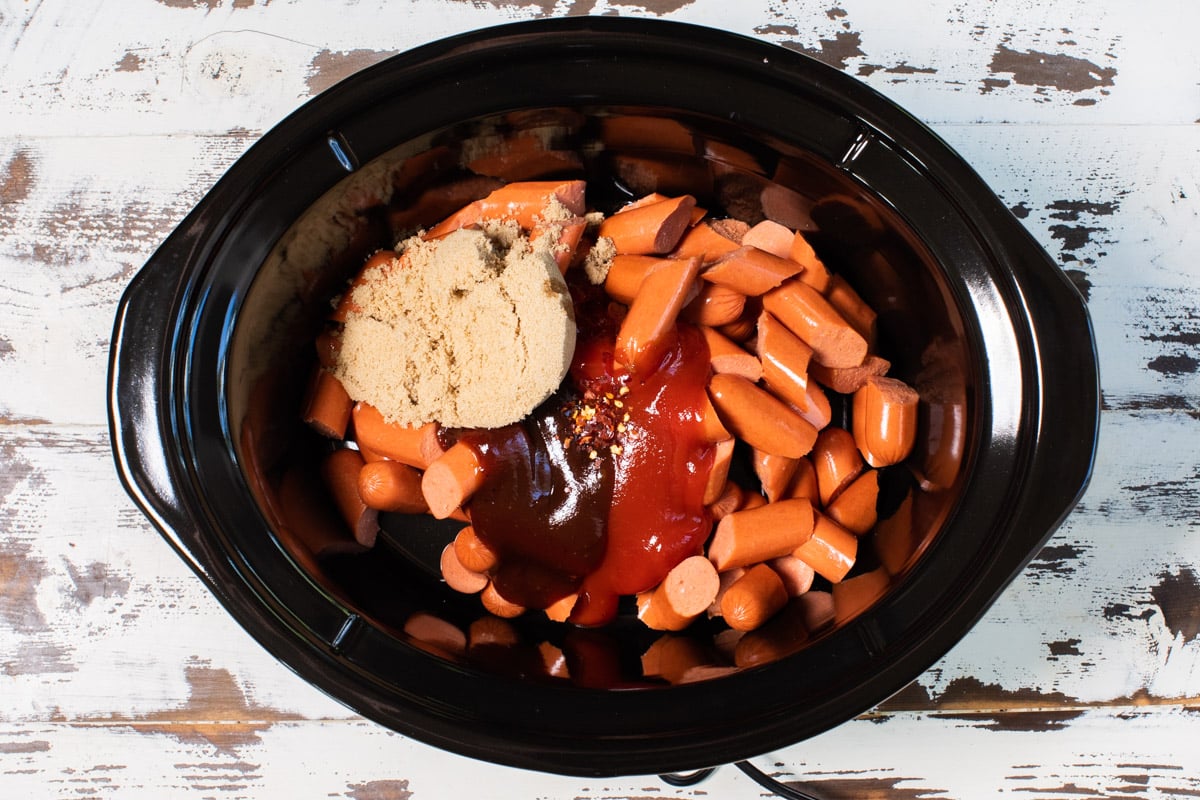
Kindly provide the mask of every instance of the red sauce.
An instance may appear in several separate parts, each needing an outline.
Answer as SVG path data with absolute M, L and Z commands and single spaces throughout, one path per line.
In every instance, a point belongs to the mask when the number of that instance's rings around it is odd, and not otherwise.
M 709 370 L 708 350 L 702 335 L 694 327 L 682 325 L 657 370 L 638 382 L 626 377 L 629 390 L 625 404 L 630 416 L 615 463 L 614 486 L 608 517 L 606 550 L 602 564 L 583 581 L 570 621 L 583 625 L 605 624 L 615 615 L 619 596 L 645 591 L 660 583 L 670 569 L 685 558 L 701 553 L 713 522 L 702 501 L 713 458 L 713 447 L 703 438 L 700 416 Z
M 471 500 L 471 521 L 478 535 L 499 554 L 501 567 L 495 579 L 502 595 L 529 608 L 540 608 L 576 590 L 580 594 L 570 621 L 587 626 L 605 624 L 616 615 L 619 597 L 651 589 L 683 558 L 701 553 L 712 523 L 702 499 L 713 458 L 713 447 L 703 439 L 700 417 L 709 370 L 708 348 L 697 328 L 682 324 L 657 369 L 645 376 L 632 376 L 613 365 L 614 326 L 600 318 L 580 313 L 582 332 L 568 380 L 562 390 L 520 423 L 500 429 L 465 432 L 462 438 L 477 448 L 486 473 L 500 477 L 483 485 Z

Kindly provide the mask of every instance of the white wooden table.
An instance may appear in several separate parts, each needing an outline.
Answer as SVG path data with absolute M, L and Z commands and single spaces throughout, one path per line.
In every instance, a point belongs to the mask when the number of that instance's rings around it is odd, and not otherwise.
M 588 780 L 529 773 L 461 758 L 396 735 L 350 713 L 277 664 L 223 612 L 121 491 L 109 452 L 104 389 L 111 326 L 117 297 L 157 245 L 254 139 L 313 95 L 351 72 L 421 42 L 496 23 L 551 14 L 660 16 L 722 27 L 814 54 L 897 100 L 961 151 L 1089 297 L 1101 359 L 1104 408 L 1096 474 L 1079 508 L 970 635 L 925 675 L 882 707 L 815 739 L 756 760 L 760 766 L 825 797 L 1200 797 L 1200 46 L 1200 5 L 1185 0 L 1138 4 L 1117 0 L 938 2 L 767 0 L 455 0 L 284 2 L 280 0 L 0 0 L 0 797 L 668 798 L 759 797 L 759 789 L 730 767 L 693 789 L 670 788 L 653 776 Z

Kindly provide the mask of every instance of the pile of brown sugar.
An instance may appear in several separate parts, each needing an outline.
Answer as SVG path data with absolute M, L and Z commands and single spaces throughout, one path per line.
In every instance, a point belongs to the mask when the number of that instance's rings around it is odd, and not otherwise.
M 433 242 L 414 237 L 403 243 L 401 257 L 365 272 L 350 298 L 357 310 L 347 314 L 335 373 L 351 397 L 373 404 L 388 421 L 416 425 L 435 420 L 446 427 L 498 427 L 519 421 L 555 391 L 566 373 L 574 351 L 576 332 L 571 297 L 552 255 L 558 236 L 541 236 L 534 245 L 512 224 L 459 230 Z

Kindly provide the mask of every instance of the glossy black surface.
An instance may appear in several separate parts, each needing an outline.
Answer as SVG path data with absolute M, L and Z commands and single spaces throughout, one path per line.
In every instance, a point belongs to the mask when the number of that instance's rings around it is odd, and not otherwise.
M 469 756 L 541 770 L 586 775 L 682 771 L 759 754 L 819 733 L 873 706 L 917 676 L 961 638 L 1073 507 L 1090 474 L 1098 414 L 1096 362 L 1088 317 L 1078 293 L 977 176 L 925 127 L 863 85 L 801 55 L 725 33 L 657 21 L 576 18 L 514 25 L 431 44 L 360 73 L 307 104 L 251 148 L 178 228 L 130 285 L 117 315 L 110 377 L 110 421 L 118 466 L 131 495 L 241 624 L 291 669 L 361 713 L 408 735 Z M 600 204 L 650 188 L 693 192 L 712 208 L 812 227 L 818 247 L 880 312 L 881 337 L 901 376 L 921 386 L 927 419 L 953 409 L 967 420 L 963 459 L 932 463 L 946 448 L 928 425 L 916 468 L 947 477 L 931 491 L 916 491 L 920 536 L 906 572 L 881 602 L 782 659 L 696 683 L 623 690 L 591 688 L 603 679 L 568 682 L 530 677 L 520 653 L 499 661 L 440 654 L 400 630 L 412 614 L 428 612 L 465 629 L 480 613 L 475 604 L 440 587 L 427 565 L 447 529 L 393 520 L 388 528 L 399 547 L 318 562 L 289 546 L 271 504 L 278 472 L 320 450 L 293 422 L 315 332 L 333 294 L 366 252 L 385 243 L 405 209 L 420 209 L 418 189 L 463 178 L 464 152 L 489 154 L 530 128 L 550 133 L 579 158 L 561 170 L 587 176 Z M 622 675 L 653 638 L 628 619 L 606 631 L 572 631 L 527 621 L 523 635 L 552 640 L 585 675 L 609 657 Z M 623 139 L 604 121 L 631 116 L 667 120 L 651 144 Z M 451 166 L 417 157 L 448 147 Z M 637 157 L 657 162 L 649 188 Z M 404 163 L 425 164 L 414 183 L 403 176 Z

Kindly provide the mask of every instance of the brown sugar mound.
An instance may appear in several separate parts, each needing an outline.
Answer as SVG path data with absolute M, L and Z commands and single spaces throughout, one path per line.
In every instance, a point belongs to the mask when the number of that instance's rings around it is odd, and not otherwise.
M 571 298 L 551 252 L 557 237 L 541 237 L 536 248 L 513 226 L 497 226 L 484 230 L 462 229 L 435 241 L 407 240 L 400 258 L 366 272 L 351 296 L 357 309 L 346 318 L 338 360 L 333 369 L 352 398 L 373 404 L 388 421 L 416 425 L 434 420 L 447 427 L 497 428 L 520 420 L 556 390 L 567 371 L 574 350 L 576 331 Z

